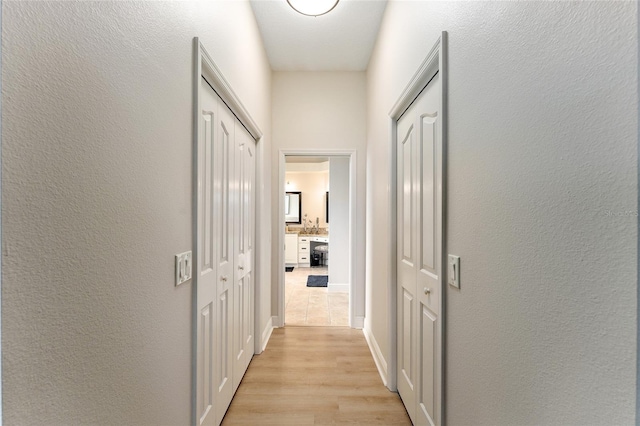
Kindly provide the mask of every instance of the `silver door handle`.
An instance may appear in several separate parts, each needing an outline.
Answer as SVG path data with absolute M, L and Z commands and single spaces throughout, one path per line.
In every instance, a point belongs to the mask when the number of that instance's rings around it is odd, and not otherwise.
M 424 289 L 424 293 L 425 295 L 429 295 L 431 292 L 431 290 L 425 287 Z

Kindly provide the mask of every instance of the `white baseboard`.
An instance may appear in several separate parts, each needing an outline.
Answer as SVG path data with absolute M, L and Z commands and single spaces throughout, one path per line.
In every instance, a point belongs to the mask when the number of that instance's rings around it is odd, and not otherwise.
M 274 328 L 273 324 L 276 317 L 270 317 L 267 323 L 265 328 L 262 332 L 261 349 L 261 353 L 264 351 L 267 345 Z
M 387 386 L 388 378 L 387 363 L 383 356 L 375 338 L 372 333 L 368 329 L 364 328 L 363 333 L 367 342 L 375 363 L 380 375 L 384 385 Z
M 327 287 L 327 291 L 330 292 L 349 292 L 350 287 L 349 284 L 329 283 Z
M 352 328 L 359 329 L 363 329 L 364 327 L 364 316 L 355 316 L 354 319 L 353 323 L 349 326 Z

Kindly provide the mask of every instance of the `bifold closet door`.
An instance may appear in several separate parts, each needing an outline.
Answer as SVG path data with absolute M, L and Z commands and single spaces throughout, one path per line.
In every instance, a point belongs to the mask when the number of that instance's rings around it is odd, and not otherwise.
M 228 182 L 230 171 L 221 155 L 233 135 L 233 122 L 229 123 L 228 117 L 221 121 L 219 104 L 220 100 L 204 79 L 200 80 L 200 107 L 197 164 L 198 164 L 197 239 L 197 306 L 196 355 L 197 359 L 196 372 L 196 408 L 197 422 L 201 425 L 218 425 L 226 409 L 225 403 L 231 400 L 232 393 L 230 353 L 225 352 L 225 347 L 230 348 L 230 335 L 227 325 L 230 321 L 231 278 L 224 278 L 229 276 L 232 252 L 230 233 L 232 217 L 228 202 L 229 198 L 227 187 L 223 182 Z
M 425 89 L 398 121 L 397 130 L 397 180 L 398 184 L 397 215 L 398 252 L 397 256 L 398 276 L 397 310 L 398 314 L 398 390 L 414 425 L 439 425 L 441 417 L 441 366 L 442 340 L 440 323 L 441 319 L 442 225 L 442 202 L 443 154 L 441 115 L 441 82 L 437 73 Z
M 234 370 L 233 387 L 236 391 L 254 353 L 254 285 L 253 262 L 255 210 L 255 141 L 241 125 L 237 122 L 235 148 L 235 158 L 236 200 L 236 243 L 235 250 L 236 260 L 234 298 Z
M 217 133 L 217 139 L 214 151 L 215 165 L 213 174 L 215 197 L 215 219 L 217 224 L 214 238 L 218 243 L 216 263 L 218 282 L 217 280 L 216 353 L 215 364 L 217 368 L 216 381 L 216 410 L 217 424 L 220 423 L 230 403 L 234 393 L 233 378 L 234 290 L 233 284 L 235 273 L 235 254 L 237 218 L 235 213 L 237 180 L 235 176 L 234 152 L 235 138 L 235 118 L 226 105 L 218 98 L 218 111 L 219 119 Z
M 197 218 L 198 275 L 197 302 L 198 315 L 197 326 L 196 406 L 198 425 L 215 425 L 220 424 L 254 353 L 254 293 L 253 256 L 255 228 L 255 141 L 206 81 L 203 77 L 201 83 L 201 111 L 198 140 L 198 187 Z

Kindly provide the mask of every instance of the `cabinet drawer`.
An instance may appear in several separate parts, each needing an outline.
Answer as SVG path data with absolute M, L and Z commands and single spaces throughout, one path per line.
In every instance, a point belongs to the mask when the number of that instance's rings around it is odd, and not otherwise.
M 310 246 L 308 245 L 299 245 L 298 248 L 298 252 L 302 254 L 303 253 L 309 253 L 310 251 Z
M 304 243 L 308 244 L 310 240 L 310 237 L 299 237 L 299 243 Z
M 306 253 L 300 253 L 298 257 L 298 262 L 301 263 L 308 263 L 310 262 L 309 258 L 310 259 L 309 255 Z

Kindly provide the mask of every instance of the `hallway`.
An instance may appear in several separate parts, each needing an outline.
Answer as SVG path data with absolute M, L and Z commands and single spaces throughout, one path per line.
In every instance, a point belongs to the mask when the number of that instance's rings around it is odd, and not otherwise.
M 399 399 L 382 385 L 419 373 L 435 346 L 414 344 L 414 335 L 441 346 L 438 360 L 444 367 L 411 383 L 418 392 L 435 377 L 445 388 L 434 405 L 449 425 L 633 425 L 640 416 L 640 392 L 638 268 L 639 1 L 510 1 L 344 0 L 330 13 L 319 17 L 301 16 L 285 0 L 87 1 L 1 1 L 1 243 L 0 423 L 7 425 L 144 425 L 217 426 L 229 408 L 226 424 L 408 423 Z M 347 318 L 330 310 L 332 294 L 303 287 L 286 295 L 285 200 L 287 157 L 318 155 L 349 158 L 350 230 L 342 231 L 323 203 L 337 191 L 335 183 L 301 198 L 300 219 L 327 218 L 331 262 L 349 257 L 348 279 L 332 279 L 333 290 L 350 286 L 348 320 L 357 330 L 326 326 Z M 442 100 L 441 114 L 430 113 L 399 138 L 397 116 L 437 64 Z M 399 240 L 400 224 L 422 221 L 418 229 L 431 232 L 417 211 L 441 210 L 442 244 L 435 247 L 411 232 Z M 443 263 L 437 287 L 398 285 L 398 265 L 405 261 L 421 269 Z M 242 222 L 238 209 L 249 186 L 255 195 L 248 210 L 256 219 Z M 204 105 L 202 76 L 208 77 L 222 103 Z M 429 138 L 442 130 L 442 148 L 416 143 L 415 135 Z M 425 203 L 418 193 L 432 194 L 432 188 L 443 192 L 441 203 Z M 437 316 L 422 308 L 438 295 L 444 302 Z M 414 173 L 399 174 L 398 160 L 415 165 Z M 254 175 L 254 185 L 239 186 L 245 171 Z M 444 173 L 438 186 L 424 170 Z M 298 297 L 305 303 L 297 312 L 286 311 Z M 419 399 L 403 395 L 412 414 Z M 198 178 L 207 169 L 223 179 Z M 407 207 L 398 208 L 399 193 L 406 193 Z M 197 156 L 204 138 L 212 148 Z M 405 334 L 400 326 L 412 325 L 416 332 Z M 244 361 L 257 352 L 246 372 Z
M 309 425 L 329 424 L 396 425 L 411 425 L 398 394 L 391 392 L 383 385 L 361 331 L 344 327 L 301 327 L 289 326 L 274 330 L 266 350 L 260 355 L 255 356 L 222 423 L 224 425 L 274 424 Z

